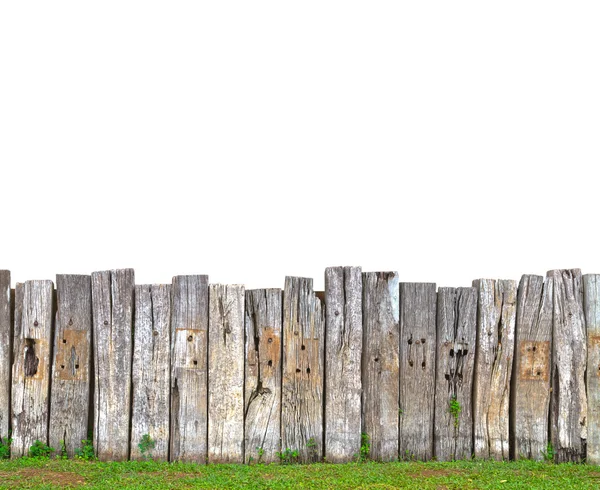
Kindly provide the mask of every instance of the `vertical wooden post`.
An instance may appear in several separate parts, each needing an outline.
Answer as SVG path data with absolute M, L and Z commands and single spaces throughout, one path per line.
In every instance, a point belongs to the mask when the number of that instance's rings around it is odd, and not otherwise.
M 131 380 L 134 291 L 134 269 L 122 269 L 109 271 L 94 272 L 91 277 L 92 291 L 95 384 L 94 403 L 95 407 L 94 420 L 94 445 L 98 459 L 104 461 L 120 461 L 127 460 L 129 455 L 131 398 Z
M 325 400 L 325 457 L 327 462 L 338 463 L 350 461 L 360 453 L 361 441 L 361 396 L 362 392 L 361 369 L 362 344 L 363 340 L 362 321 L 362 275 L 360 267 L 330 267 L 325 270 L 326 341 L 325 362 L 326 383 Z
M 509 458 L 509 400 L 514 348 L 517 285 L 516 281 L 482 279 L 472 282 L 478 291 L 477 343 L 475 362 L 474 401 L 474 450 L 476 458 L 504 460 Z
M 553 340 L 552 363 L 552 390 L 550 406 L 550 419 L 551 437 L 556 463 L 569 461 L 578 462 L 585 458 L 585 444 L 587 436 L 586 420 L 587 416 L 587 400 L 585 388 L 585 375 L 587 355 L 587 344 L 585 320 L 583 309 L 583 291 L 581 271 L 577 269 L 548 271 L 547 278 L 553 282 Z
M 245 306 L 246 350 L 245 406 L 245 461 L 270 463 L 278 460 L 277 454 L 280 450 L 281 424 L 281 367 L 282 289 L 259 289 L 246 291 Z
M 17 284 L 15 310 L 15 356 L 12 375 L 12 437 L 11 454 L 13 458 L 27 455 L 30 447 L 37 440 L 47 444 L 48 438 L 48 411 L 50 376 L 50 351 L 53 316 L 53 281 L 27 281 L 23 284 Z
M 515 366 L 513 382 L 513 393 L 511 397 L 511 420 L 513 425 L 512 432 L 514 436 L 514 459 L 522 458 L 542 460 L 548 444 L 548 425 L 550 390 L 550 362 L 552 331 L 553 289 L 550 280 L 545 285 L 543 276 L 523 275 L 519 286 L 517 303 Z
M 208 346 L 208 313 L 209 309 L 208 276 L 204 275 L 174 276 L 172 287 L 172 303 L 171 340 L 172 344 L 171 363 L 172 367 L 171 382 L 171 417 L 170 460 L 175 461 L 205 463 L 207 456 L 207 426 L 208 422 L 207 405 L 208 395 L 207 388 Z
M 586 462 L 590 464 L 600 465 L 600 274 L 587 274 L 583 276 L 584 296 L 584 308 L 587 331 L 587 368 L 586 383 L 588 403 L 587 419 Z
M 68 456 L 73 457 L 76 449 L 80 448 L 83 440 L 88 437 L 88 427 L 91 369 L 92 308 L 91 301 L 91 280 L 89 275 L 56 275 L 57 308 L 53 355 L 49 434 L 49 445 L 59 451 L 61 447 L 61 440 Z
M 4 442 L 8 438 L 9 432 L 10 404 L 11 378 L 12 329 L 11 318 L 11 284 L 10 271 L 6 270 L 0 270 L 0 442 Z
M 131 460 L 140 460 L 150 456 L 153 460 L 167 461 L 169 446 L 170 377 L 170 348 L 171 285 L 135 285 L 135 296 L 134 344 L 133 357 L 132 386 L 133 391 L 130 454 Z M 155 442 L 155 448 L 143 454 L 139 446 L 145 434 Z
M 362 423 L 363 431 L 370 439 L 370 455 L 373 459 L 381 461 L 395 461 L 398 457 L 398 439 L 399 409 L 399 285 L 397 272 L 363 272 L 363 340 L 362 373 L 363 394 L 362 399 Z
M 476 338 L 477 303 L 477 292 L 475 288 L 459 288 L 441 287 L 438 291 L 437 316 L 437 346 L 435 412 L 434 455 L 438 461 L 448 461 L 472 458 L 473 450 L 472 438 L 473 428 L 472 394 Z
M 282 390 L 282 450 L 289 449 L 299 451 L 299 462 L 311 462 L 321 460 L 323 452 L 323 390 L 324 368 L 324 318 L 321 302 L 315 295 L 312 285 L 312 279 L 287 276 L 285 280 L 283 318 L 283 367 Z

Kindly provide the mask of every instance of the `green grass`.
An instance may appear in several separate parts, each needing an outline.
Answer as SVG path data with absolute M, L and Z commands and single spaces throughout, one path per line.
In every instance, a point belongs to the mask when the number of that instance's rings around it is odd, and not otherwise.
M 397 488 L 441 490 L 454 489 L 595 489 L 600 487 L 600 468 L 588 465 L 562 464 L 558 465 L 541 462 L 521 461 L 508 463 L 475 461 L 465 461 L 450 463 L 425 463 L 413 462 L 381 463 L 369 462 L 338 465 L 323 463 L 307 465 L 288 464 L 220 465 L 169 464 L 150 461 L 115 463 L 89 462 L 78 460 L 25 459 L 0 461 L 0 489 L 23 488 L 41 489 L 62 488 L 115 489 L 142 489 L 147 490 L 159 488 L 186 489 L 194 488 L 271 489 L 301 488 L 314 489 L 388 489 Z

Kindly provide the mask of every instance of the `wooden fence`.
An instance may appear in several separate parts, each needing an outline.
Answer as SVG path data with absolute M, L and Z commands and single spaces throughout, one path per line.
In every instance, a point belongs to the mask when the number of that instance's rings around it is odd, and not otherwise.
M 148 434 L 156 443 L 150 454 L 156 460 L 201 462 L 273 462 L 297 452 L 298 462 L 320 461 L 343 462 L 355 459 L 368 438 L 371 458 L 380 461 L 403 459 L 542 459 L 552 453 L 555 460 L 600 463 L 600 275 L 582 275 L 578 269 L 549 271 L 546 277 L 525 274 L 520 281 L 479 279 L 470 287 L 437 289 L 433 283 L 401 283 L 396 272 L 362 272 L 359 267 L 332 267 L 325 270 L 325 292 L 313 292 L 312 278 L 286 277 L 283 289 L 246 290 L 242 285 L 210 284 L 207 275 L 176 276 L 170 285 L 136 285 L 132 269 L 97 272 L 87 275 L 57 275 L 55 287 L 49 280 L 18 283 L 12 291 L 9 271 L 0 271 L 0 438 L 12 437 L 11 457 L 23 456 L 37 439 L 72 456 L 91 432 L 97 456 L 103 461 L 145 458 L 137 444 Z

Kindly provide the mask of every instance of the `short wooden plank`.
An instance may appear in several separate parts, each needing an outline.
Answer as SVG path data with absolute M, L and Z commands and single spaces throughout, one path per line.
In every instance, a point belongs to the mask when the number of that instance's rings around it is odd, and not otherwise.
M 400 283 L 400 368 L 399 379 L 400 387 L 399 395 L 401 416 L 399 418 L 399 454 L 401 458 L 415 459 L 424 461 L 432 459 L 433 453 L 436 343 L 436 285 L 432 283 Z
M 434 456 L 439 461 L 451 461 L 471 458 L 473 453 L 473 420 L 472 395 L 476 339 L 477 303 L 477 292 L 475 288 L 462 288 L 440 287 L 438 291 L 437 316 L 436 386 L 435 401 Z
M 478 291 L 477 345 L 476 349 L 474 392 L 474 457 L 485 459 L 506 460 L 510 457 L 509 430 L 509 403 L 514 347 L 516 312 L 517 282 L 510 280 L 502 280 L 480 279 L 473 282 Z
M 245 402 L 245 459 L 247 463 L 254 462 L 268 463 L 279 461 L 277 454 L 280 450 L 281 424 L 281 380 L 282 358 L 281 350 L 282 308 L 282 289 L 260 289 L 246 291 L 245 305 L 246 353 Z
M 53 300 L 54 288 L 51 280 L 38 280 L 17 284 L 15 308 L 19 310 L 15 315 L 15 355 L 12 376 L 12 435 L 11 456 L 15 458 L 27 455 L 30 448 L 37 439 L 46 444 L 48 440 L 48 410 L 50 378 L 50 347 L 53 323 Z
M 569 270 L 552 270 L 547 273 L 547 279 L 553 282 L 553 340 L 552 363 L 552 389 L 550 407 L 550 426 L 551 440 L 556 462 L 579 462 L 585 458 L 585 445 L 587 437 L 587 400 L 585 386 L 585 372 L 587 364 L 587 340 L 585 318 L 583 308 L 583 289 L 581 272 L 578 268 Z
M 131 396 L 131 375 L 134 295 L 134 272 L 132 268 L 92 273 L 93 342 L 95 379 L 94 404 L 94 445 L 98 459 L 105 461 L 123 461 L 129 458 Z
M 325 394 L 325 458 L 328 462 L 341 463 L 350 461 L 360 453 L 361 441 L 361 397 L 362 393 L 361 364 L 363 334 L 362 327 L 362 272 L 360 267 L 329 267 L 325 272 L 326 347 L 325 356 L 326 389 Z
M 397 272 L 363 272 L 363 341 L 362 374 L 363 393 L 362 400 L 362 430 L 370 439 L 370 458 L 380 461 L 396 461 L 398 456 L 399 401 L 399 282 Z
M 0 270 L 0 442 L 8 440 L 10 418 L 11 368 L 12 336 L 11 307 L 11 280 L 10 271 L 6 270 Z
M 244 432 L 244 307 L 245 289 L 243 285 L 232 285 L 210 284 L 209 289 L 209 341 L 208 364 L 208 459 L 209 463 L 244 463 Z
M 282 450 L 299 451 L 298 462 L 312 462 L 321 460 L 323 455 L 323 390 L 324 368 L 324 314 L 321 301 L 313 292 L 313 279 L 287 276 L 285 280 L 283 316 L 283 367 L 282 390 Z
M 76 449 L 81 448 L 82 440 L 88 439 L 88 429 L 90 402 L 92 317 L 91 280 L 90 275 L 56 275 L 57 312 L 54 339 L 49 430 L 49 445 L 60 451 L 63 447 L 69 457 L 73 457 Z
M 132 385 L 132 409 L 130 459 L 139 460 L 150 458 L 161 461 L 168 461 L 169 439 L 170 387 L 170 349 L 171 285 L 135 285 L 135 310 Z M 154 448 L 144 447 L 142 440 L 146 436 L 154 441 Z
M 547 451 L 548 441 L 548 426 L 550 391 L 550 363 L 552 332 L 553 293 L 552 282 L 544 282 L 543 276 L 523 275 L 519 285 L 517 303 L 515 364 L 511 401 L 511 420 L 513 425 L 514 443 L 514 458 L 542 460 Z
M 587 333 L 587 371 L 586 382 L 588 406 L 587 419 L 586 462 L 590 464 L 599 465 L 600 461 L 600 274 L 587 274 L 583 276 L 584 296 L 584 309 Z
M 208 394 L 207 380 L 209 307 L 208 276 L 204 275 L 175 276 L 172 283 L 171 358 L 172 371 L 171 376 L 171 414 L 170 459 L 174 461 L 205 463 L 207 456 L 207 426 L 208 422 L 207 405 Z

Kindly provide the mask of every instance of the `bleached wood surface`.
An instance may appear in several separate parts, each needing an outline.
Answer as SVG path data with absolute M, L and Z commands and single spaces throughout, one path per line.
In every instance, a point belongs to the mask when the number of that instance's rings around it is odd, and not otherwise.
M 12 340 L 11 301 L 11 280 L 10 271 L 6 270 L 0 270 L 0 442 L 8 439 L 10 419 L 11 363 Z
M 583 276 L 584 296 L 584 308 L 587 332 L 587 368 L 586 383 L 588 404 L 587 417 L 586 462 L 595 465 L 600 464 L 600 274 L 587 274 Z

